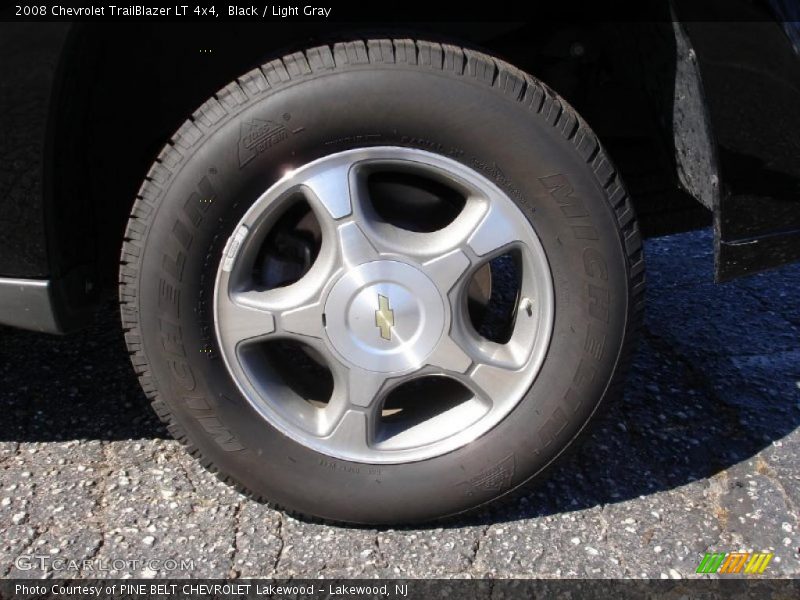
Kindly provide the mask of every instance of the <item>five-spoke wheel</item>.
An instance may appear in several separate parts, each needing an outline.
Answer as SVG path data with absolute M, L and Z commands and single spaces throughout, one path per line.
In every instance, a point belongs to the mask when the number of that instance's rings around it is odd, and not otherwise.
M 338 153 L 294 169 L 261 196 L 242 219 L 227 243 L 217 277 L 215 298 L 216 328 L 226 365 L 244 395 L 266 420 L 297 441 L 332 457 L 373 463 L 400 462 L 429 458 L 457 448 L 483 434 L 513 409 L 533 380 L 546 352 L 553 321 L 553 290 L 547 260 L 531 224 L 509 198 L 487 179 L 459 162 L 419 150 L 393 147 L 374 147 Z M 295 211 L 304 216 L 293 223 L 314 224 L 302 260 L 293 278 L 273 281 L 263 277 L 263 262 L 276 261 L 265 248 L 273 238 L 298 239 L 298 229 L 275 231 L 283 216 Z M 481 331 L 474 313 L 496 311 L 490 289 L 480 306 L 470 311 L 470 289 L 476 288 L 476 274 L 488 270 L 489 287 L 500 288 L 507 278 L 505 294 L 512 296 L 505 317 L 507 332 L 499 339 Z M 313 397 L 306 382 L 293 382 L 265 346 L 284 340 L 281 354 L 297 352 L 310 368 L 329 373 L 331 384 L 328 397 Z M 435 203 L 449 203 L 444 218 L 431 218 L 430 213 L 444 213 Z M 387 186 L 394 193 L 388 200 L 384 197 Z M 311 370 L 298 378 L 315 377 Z

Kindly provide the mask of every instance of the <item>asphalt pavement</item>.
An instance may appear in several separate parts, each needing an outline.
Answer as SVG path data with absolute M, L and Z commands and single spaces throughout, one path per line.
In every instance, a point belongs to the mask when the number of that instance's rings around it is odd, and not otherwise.
M 386 577 L 692 577 L 705 552 L 759 551 L 775 553 L 764 575 L 800 576 L 800 264 L 722 285 L 712 284 L 712 234 L 706 230 L 647 241 L 648 297 L 646 324 L 624 397 L 605 414 L 589 440 L 556 469 L 546 483 L 519 496 L 513 503 L 491 508 L 447 527 L 396 529 L 347 528 L 303 522 L 243 497 L 193 462 L 153 416 L 128 361 L 112 297 L 88 330 L 65 338 L 0 328 L 0 576 L 13 577 Z

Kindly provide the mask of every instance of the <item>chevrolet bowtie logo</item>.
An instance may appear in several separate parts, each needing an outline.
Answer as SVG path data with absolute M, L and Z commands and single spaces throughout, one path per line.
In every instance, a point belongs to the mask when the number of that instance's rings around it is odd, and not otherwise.
M 375 312 L 375 324 L 380 330 L 381 339 L 392 340 L 392 331 L 391 331 L 395 324 L 394 317 L 394 312 L 390 307 L 389 300 L 386 296 L 379 294 L 378 297 L 378 302 L 379 308 Z

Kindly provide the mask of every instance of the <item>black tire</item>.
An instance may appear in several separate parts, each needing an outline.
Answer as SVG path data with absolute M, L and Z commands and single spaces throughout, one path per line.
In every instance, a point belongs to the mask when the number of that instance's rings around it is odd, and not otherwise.
M 208 100 L 179 128 L 151 168 L 133 206 L 121 255 L 120 300 L 125 337 L 142 386 L 161 419 L 203 464 L 253 496 L 299 514 L 343 522 L 378 523 L 418 522 L 460 513 L 493 500 L 537 476 L 575 439 L 603 400 L 620 388 L 643 303 L 644 269 L 640 237 L 632 207 L 616 171 L 592 132 L 575 111 L 542 83 L 498 59 L 458 47 L 413 40 L 369 40 L 318 47 L 270 62 L 234 81 Z M 251 199 L 274 183 L 288 166 L 302 164 L 332 152 L 370 145 L 408 146 L 444 154 L 478 170 L 506 192 L 532 220 L 552 268 L 556 307 L 554 329 L 548 353 L 537 379 L 510 416 L 479 439 L 453 452 L 420 462 L 374 466 L 341 461 L 317 453 L 280 434 L 257 415 L 236 388 L 218 355 L 211 315 L 212 289 L 224 245 Z M 244 153 L 240 148 L 240 123 L 255 118 L 284 123 L 287 135 Z

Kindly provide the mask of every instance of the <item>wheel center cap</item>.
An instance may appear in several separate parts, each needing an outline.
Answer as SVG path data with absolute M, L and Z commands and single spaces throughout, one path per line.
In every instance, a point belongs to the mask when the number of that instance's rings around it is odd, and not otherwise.
M 348 271 L 334 284 L 325 302 L 326 332 L 331 343 L 344 359 L 364 369 L 382 372 L 404 371 L 422 366 L 440 339 L 445 323 L 445 304 L 436 286 L 422 271 L 408 264 L 389 260 L 381 260 L 360 265 Z

